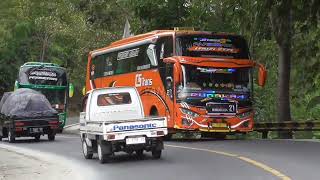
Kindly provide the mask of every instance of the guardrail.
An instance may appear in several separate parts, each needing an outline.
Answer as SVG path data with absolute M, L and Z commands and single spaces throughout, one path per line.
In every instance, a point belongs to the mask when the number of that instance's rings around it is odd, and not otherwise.
M 261 132 L 262 134 L 262 138 L 267 140 L 269 131 L 285 131 L 289 132 L 300 131 L 320 131 L 320 121 L 308 121 L 302 122 L 290 121 L 286 121 L 284 122 L 271 122 L 259 123 L 255 123 L 254 131 Z

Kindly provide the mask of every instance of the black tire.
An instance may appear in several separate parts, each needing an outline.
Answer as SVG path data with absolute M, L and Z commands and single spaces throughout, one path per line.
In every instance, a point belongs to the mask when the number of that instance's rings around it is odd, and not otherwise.
M 39 142 L 41 137 L 41 135 L 40 134 L 36 134 L 38 135 L 34 135 L 36 136 L 34 137 L 36 142 Z
M 150 111 L 150 116 L 158 116 L 159 115 L 158 111 L 156 107 L 152 107 Z
M 55 134 L 53 133 L 49 133 L 48 136 L 48 140 L 50 141 L 54 141 L 55 139 Z
M 93 155 L 92 147 L 91 149 L 87 144 L 85 140 L 83 140 L 82 143 L 82 151 L 85 158 L 86 159 L 92 159 Z
M 15 141 L 15 135 L 13 131 L 11 130 L 9 130 L 8 135 L 8 139 L 9 143 L 14 143 Z
M 0 136 L 0 141 L 2 141 L 2 136 Z
M 162 150 L 152 150 L 152 155 L 153 159 L 160 159 L 161 158 Z
M 144 154 L 144 150 L 142 149 L 137 150 L 135 151 L 137 156 L 140 158 L 142 158 L 144 156 L 143 152 Z
M 100 144 L 102 143 L 98 143 L 97 150 L 99 162 L 102 164 L 109 162 L 111 157 L 109 154 L 105 154 L 103 153 L 104 151 L 104 146 Z

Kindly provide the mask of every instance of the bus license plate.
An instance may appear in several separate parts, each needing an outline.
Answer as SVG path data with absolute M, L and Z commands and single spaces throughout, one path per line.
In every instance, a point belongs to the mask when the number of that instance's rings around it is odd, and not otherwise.
M 126 138 L 126 144 L 142 144 L 146 143 L 146 141 L 145 137 L 133 137 L 131 138 Z
M 213 128 L 227 128 L 228 127 L 226 123 L 213 123 L 211 124 Z
M 30 133 L 42 133 L 43 132 L 43 128 L 31 128 L 29 129 Z

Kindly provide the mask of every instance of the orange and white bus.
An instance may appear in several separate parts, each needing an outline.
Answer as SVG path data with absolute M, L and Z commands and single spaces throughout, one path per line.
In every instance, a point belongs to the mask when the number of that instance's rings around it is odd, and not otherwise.
M 202 132 L 205 136 L 210 135 L 224 137 L 228 134 L 245 133 L 253 130 L 254 121 L 253 98 L 253 68 L 258 67 L 258 85 L 263 86 L 266 79 L 266 71 L 265 67 L 251 60 L 246 41 L 243 37 L 231 34 L 198 31 L 164 30 L 159 30 L 131 37 L 117 41 L 104 48 L 90 52 L 88 58 L 86 85 L 86 92 L 95 88 L 125 86 L 135 86 L 139 91 L 144 107 L 145 114 L 150 116 L 157 115 L 167 117 L 170 134 L 180 131 Z

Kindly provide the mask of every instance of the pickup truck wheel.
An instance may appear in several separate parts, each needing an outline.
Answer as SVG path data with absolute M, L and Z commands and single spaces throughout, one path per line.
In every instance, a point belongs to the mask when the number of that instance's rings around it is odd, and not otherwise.
M 41 135 L 40 134 L 36 134 L 38 135 L 34 135 L 36 136 L 34 137 L 36 142 L 39 142 L 41 137 Z
M 14 132 L 11 131 L 13 130 L 9 130 L 8 135 L 8 139 L 9 143 L 14 143 L 15 141 L 15 137 Z
M 161 158 L 162 150 L 152 150 L 152 157 L 155 159 L 160 159 Z
M 82 146 L 83 154 L 86 160 L 87 159 L 92 159 L 93 155 L 93 153 L 90 147 L 88 147 L 87 142 L 86 144 L 85 140 L 82 141 Z
M 55 139 L 55 134 L 53 133 L 49 133 L 48 136 L 48 140 L 50 141 L 54 141 Z
M 140 158 L 144 157 L 143 156 L 143 154 L 144 150 L 142 149 L 138 150 L 135 151 L 137 156 Z
M 102 153 L 104 152 L 103 146 L 99 143 L 98 144 L 97 150 L 98 156 L 98 158 L 101 164 L 103 164 L 109 161 L 110 159 L 110 155 Z

